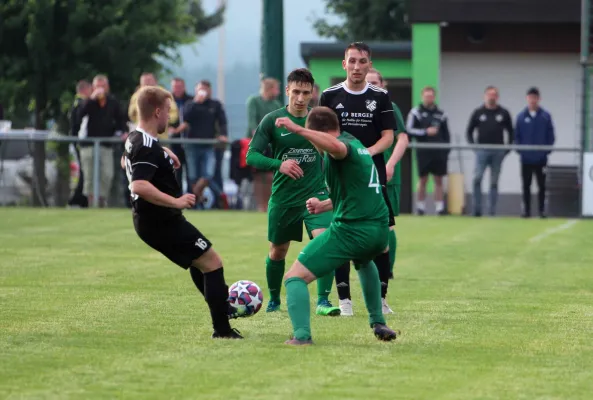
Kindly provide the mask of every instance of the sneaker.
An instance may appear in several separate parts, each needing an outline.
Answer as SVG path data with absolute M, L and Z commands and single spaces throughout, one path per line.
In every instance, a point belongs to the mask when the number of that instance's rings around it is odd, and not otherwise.
M 373 326 L 373 330 L 374 334 L 377 338 L 378 339 L 382 341 L 390 341 L 395 340 L 400 333 L 399 331 L 395 331 L 383 324 L 374 324 Z
M 267 312 L 275 312 L 280 310 L 280 302 L 270 301 L 269 302 L 266 311 Z
M 447 215 L 447 211 L 443 209 L 443 210 L 440 211 L 436 214 L 439 216 L 445 216 Z
M 225 333 L 220 333 L 215 330 L 212 335 L 213 340 L 214 339 L 243 339 L 243 337 L 238 330 L 233 328 L 229 332 Z
M 229 304 L 227 314 L 229 319 L 234 319 L 241 318 L 249 316 L 249 315 L 245 309 L 241 310 L 234 307 Z
M 290 340 L 285 341 L 285 344 L 295 346 L 306 346 L 314 344 L 311 338 L 304 340 L 300 340 L 293 337 L 294 338 L 288 339 Z
M 339 300 L 340 315 L 343 316 L 353 316 L 352 301 L 349 299 L 345 299 L 343 300 Z
M 391 309 L 387 303 L 385 298 L 382 298 L 382 312 L 384 315 L 387 314 L 392 314 L 394 313 L 392 309 Z
M 425 215 L 425 211 L 420 209 L 417 209 L 417 213 L 415 213 L 419 216 L 421 216 Z
M 329 300 L 323 300 L 317 305 L 316 312 L 317 315 L 328 316 L 339 316 L 341 312 L 340 308 L 338 307 L 333 306 Z

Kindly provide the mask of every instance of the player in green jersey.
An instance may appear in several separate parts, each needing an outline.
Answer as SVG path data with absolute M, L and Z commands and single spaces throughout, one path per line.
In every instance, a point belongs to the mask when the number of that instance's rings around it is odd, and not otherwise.
M 396 121 L 397 129 L 394 131 L 396 136 L 392 146 L 383 153 L 384 154 L 387 170 L 387 185 L 388 196 L 395 216 L 399 216 L 401 185 L 401 164 L 396 160 L 400 160 L 409 144 L 409 139 L 405 129 L 405 123 L 401 112 L 398 106 L 394 103 L 392 103 Z M 393 271 L 396 257 L 397 241 L 396 230 L 391 228 L 389 236 L 389 250 L 391 273 L 391 277 L 393 277 Z M 370 69 L 366 77 L 367 82 L 378 87 L 386 89 L 387 85 L 379 71 L 375 69 Z M 398 153 L 394 150 L 397 148 Z
M 310 321 L 309 295 L 307 285 L 319 277 L 326 276 L 342 265 L 352 260 L 359 275 L 366 306 L 369 313 L 369 323 L 378 339 L 388 341 L 395 339 L 398 334 L 386 326 L 386 322 L 382 312 L 381 285 L 377 268 L 372 260 L 388 248 L 389 214 L 383 195 L 378 173 L 368 149 L 358 140 L 346 132 L 340 133 L 340 126 L 334 111 L 326 107 L 316 107 L 310 111 L 305 128 L 286 117 L 276 119 L 276 125 L 308 140 L 325 154 L 325 177 L 331 197 L 325 201 L 314 196 L 307 201 L 307 209 L 313 215 L 323 215 L 333 209 L 333 219 L 330 227 L 306 246 L 285 276 L 285 282 L 288 311 L 293 327 L 293 338 L 285 343 L 292 345 L 312 344 Z
M 317 149 L 304 138 L 275 125 L 276 118 L 286 117 L 299 126 L 304 126 L 309 110 L 308 105 L 311 100 L 314 82 L 313 75 L 306 69 L 297 69 L 288 74 L 286 92 L 289 99 L 288 106 L 267 114 L 257 128 L 247 154 L 247 164 L 259 169 L 275 171 L 272 186 L 272 192 L 268 209 L 268 239 L 270 243 L 270 250 L 266 262 L 266 274 L 270 296 L 267 311 L 272 312 L 280 309 L 280 294 L 285 267 L 285 259 L 291 241 L 302 241 L 303 222 L 310 238 L 316 237 L 329 227 L 331 222 L 331 214 L 312 215 L 307 212 L 306 201 L 314 196 L 322 200 L 329 198 L 322 170 L 322 159 Z M 318 281 L 318 296 L 317 315 L 340 315 L 340 307 L 334 307 L 328 299 L 334 275 L 332 271 Z M 267 157 L 262 154 L 270 144 L 274 158 Z

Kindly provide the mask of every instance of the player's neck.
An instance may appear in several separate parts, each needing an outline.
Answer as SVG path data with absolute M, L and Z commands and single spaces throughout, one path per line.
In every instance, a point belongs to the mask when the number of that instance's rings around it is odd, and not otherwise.
M 153 124 L 145 122 L 140 121 L 136 129 L 140 129 L 144 131 L 150 135 L 155 138 L 158 138 L 158 130 L 156 124 Z
M 306 108 L 303 110 L 296 110 L 289 105 L 288 104 L 287 109 L 288 113 L 297 118 L 302 118 L 307 116 L 308 112 L 308 108 Z
M 366 86 L 367 84 L 368 83 L 364 80 L 359 83 L 355 83 L 353 82 L 349 79 L 346 80 L 346 85 L 349 90 L 356 92 L 362 91 Z

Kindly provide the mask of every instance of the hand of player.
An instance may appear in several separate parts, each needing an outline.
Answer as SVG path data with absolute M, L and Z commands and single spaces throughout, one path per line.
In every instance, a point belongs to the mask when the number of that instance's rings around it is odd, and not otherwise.
M 386 165 L 386 176 L 387 182 L 390 182 L 392 180 L 394 173 L 395 165 L 394 165 L 389 162 Z
M 191 208 L 195 205 L 196 201 L 196 196 L 193 194 L 185 194 L 175 200 L 175 208 L 180 209 L 184 209 Z
M 314 197 L 309 199 L 306 202 L 306 207 L 309 213 L 315 215 L 313 214 L 317 214 L 321 213 L 320 207 L 321 205 L 321 201 L 317 198 Z
M 179 169 L 181 166 L 181 164 L 178 158 L 169 148 L 165 147 L 163 147 L 163 149 L 169 156 L 173 161 L 173 165 L 174 169 Z
M 302 178 L 305 174 L 299 165 L 295 160 L 290 159 L 284 161 L 281 165 L 279 170 L 282 174 L 286 175 L 295 180 Z
M 275 126 L 280 128 L 282 127 L 289 131 L 290 132 L 297 133 L 297 129 L 302 128 L 287 117 L 276 118 Z
M 438 132 L 438 128 L 433 126 L 426 128 L 426 132 L 428 136 L 435 136 Z

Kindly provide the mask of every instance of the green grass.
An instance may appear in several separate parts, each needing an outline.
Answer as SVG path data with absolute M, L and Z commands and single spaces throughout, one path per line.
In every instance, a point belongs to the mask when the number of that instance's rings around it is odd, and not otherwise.
M 247 336 L 245 341 L 212 341 L 207 308 L 186 273 L 146 246 L 135 235 L 128 210 L 50 210 L 0 209 L 0 398 L 17 399 L 301 399 L 590 399 L 593 392 L 593 223 L 583 220 L 563 230 L 553 230 L 567 222 L 563 220 L 539 220 L 399 217 L 397 276 L 390 289 L 390 304 L 398 313 L 388 318 L 389 324 L 403 331 L 396 343 L 378 343 L 369 329 L 358 283 L 354 281 L 355 318 L 331 318 L 311 316 L 315 345 L 307 348 L 287 348 L 282 344 L 291 331 L 284 304 L 282 312 L 273 316 L 262 312 L 252 318 L 233 323 Z M 228 284 L 240 279 L 251 279 L 265 287 L 264 259 L 267 251 L 265 215 L 245 213 L 188 213 L 188 218 L 206 234 L 223 257 Z M 302 245 L 290 249 L 287 264 L 292 263 Z

